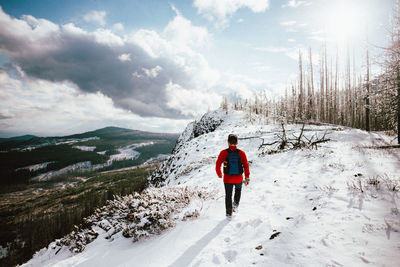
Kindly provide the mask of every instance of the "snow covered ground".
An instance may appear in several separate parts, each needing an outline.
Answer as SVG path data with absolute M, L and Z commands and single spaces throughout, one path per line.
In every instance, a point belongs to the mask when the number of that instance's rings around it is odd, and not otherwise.
M 130 145 L 120 148 L 117 149 L 119 153 L 114 155 L 111 155 L 109 161 L 108 159 L 107 165 L 111 165 L 113 161 L 116 161 L 130 159 L 135 159 L 139 157 L 140 153 L 137 151 L 135 149 L 140 147 L 152 145 L 155 143 L 153 142 L 142 142 L 144 143 L 139 143 Z
M 47 167 L 50 164 L 55 162 L 53 161 L 48 161 L 50 162 L 46 162 L 38 164 L 30 165 L 25 167 L 17 168 L 16 171 L 20 170 L 27 169 L 30 171 L 36 171 Z
M 186 132 L 178 149 L 161 172 L 167 179 L 164 183 L 166 188 L 187 186 L 192 187 L 198 186 L 217 191 L 214 199 L 194 203 L 192 208 L 200 209 L 200 215 L 197 219 L 177 222 L 175 227 L 155 236 L 136 242 L 119 234 L 112 241 L 105 239 L 106 233 L 102 233 L 80 253 L 75 254 L 63 247 L 57 254 L 51 249 L 43 249 L 23 266 L 220 266 L 399 266 L 400 244 L 400 213 L 399 209 L 400 169 L 400 149 L 374 149 L 368 147 L 389 144 L 392 138 L 379 133 L 369 133 L 359 130 L 328 126 L 306 126 L 305 134 L 322 136 L 326 130 L 331 141 L 320 145 L 317 150 L 304 149 L 261 155 L 259 148 L 263 138 L 267 143 L 277 139 L 276 134 L 280 132 L 280 125 L 258 125 L 246 123 L 242 112 L 232 112 L 227 116 L 220 114 L 224 121 L 215 131 L 203 134 L 195 138 Z M 219 151 L 226 147 L 226 141 L 228 133 L 236 133 L 241 139 L 238 147 L 246 152 L 250 163 L 251 178 L 250 185 L 243 188 L 239 211 L 228 221 L 225 216 L 223 182 L 215 175 L 215 162 Z M 299 134 L 301 125 L 286 125 L 287 135 Z
M 72 147 L 83 151 L 94 151 L 96 148 L 96 146 L 74 146 Z

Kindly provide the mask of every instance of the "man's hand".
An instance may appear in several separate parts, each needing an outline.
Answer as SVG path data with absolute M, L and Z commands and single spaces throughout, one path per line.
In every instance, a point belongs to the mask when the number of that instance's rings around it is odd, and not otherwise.
M 224 177 L 222 175 L 222 174 L 217 176 L 220 178 Z
M 244 183 L 246 187 L 247 185 L 248 187 L 250 180 L 249 178 L 245 178 L 245 179 Z

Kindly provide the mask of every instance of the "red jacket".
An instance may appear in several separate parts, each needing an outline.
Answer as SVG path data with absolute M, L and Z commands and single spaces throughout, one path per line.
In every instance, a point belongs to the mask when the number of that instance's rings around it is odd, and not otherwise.
M 228 151 L 224 150 L 222 150 L 219 154 L 216 164 L 216 172 L 218 176 L 221 176 L 222 174 L 221 170 L 221 166 L 226 159 L 228 155 Z M 240 150 L 239 153 L 240 158 L 243 166 L 244 172 L 246 178 L 249 178 L 250 175 L 249 166 L 246 155 L 244 151 Z M 242 174 L 238 175 L 230 175 L 224 174 L 224 177 L 223 182 L 226 183 L 241 183 L 243 180 L 243 176 Z M 235 146 L 229 146 L 229 149 L 233 151 L 237 149 L 237 147 Z

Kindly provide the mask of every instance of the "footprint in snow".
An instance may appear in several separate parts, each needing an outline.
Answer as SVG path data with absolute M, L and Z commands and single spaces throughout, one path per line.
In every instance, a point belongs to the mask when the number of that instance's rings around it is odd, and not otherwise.
M 360 256 L 360 259 L 365 263 L 369 264 L 371 262 L 369 260 L 362 256 Z
M 223 254 L 225 258 L 228 262 L 232 262 L 235 261 L 236 257 L 238 253 L 237 251 L 233 250 L 228 250 L 224 252 L 223 253 Z
M 221 264 L 221 262 L 219 258 L 215 253 L 213 256 L 212 262 L 215 264 Z
M 321 241 L 324 246 L 326 247 L 330 247 L 330 246 L 326 239 L 324 237 Z

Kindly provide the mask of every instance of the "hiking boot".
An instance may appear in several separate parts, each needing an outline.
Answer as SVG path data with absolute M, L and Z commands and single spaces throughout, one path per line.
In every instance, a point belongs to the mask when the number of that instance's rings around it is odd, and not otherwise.
M 234 203 L 233 203 L 232 207 L 232 211 L 235 212 L 239 211 L 238 210 L 238 204 Z

